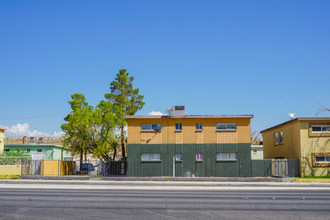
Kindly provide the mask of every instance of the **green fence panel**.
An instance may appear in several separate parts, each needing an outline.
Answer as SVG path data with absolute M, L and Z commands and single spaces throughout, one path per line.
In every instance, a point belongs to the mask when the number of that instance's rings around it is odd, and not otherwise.
M 252 167 L 252 175 L 250 176 L 257 177 L 261 177 L 272 176 L 272 160 L 253 160 L 251 161 Z

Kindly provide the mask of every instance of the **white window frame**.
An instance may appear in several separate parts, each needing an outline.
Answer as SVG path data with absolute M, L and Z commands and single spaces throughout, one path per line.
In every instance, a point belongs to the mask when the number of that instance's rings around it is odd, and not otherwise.
M 279 133 L 277 132 L 275 133 L 274 134 L 274 145 L 279 145 Z
M 203 161 L 203 153 L 196 153 L 196 161 Z
M 217 161 L 237 161 L 237 153 L 235 152 L 230 152 L 226 153 L 220 152 L 222 153 L 217 153 L 216 158 Z M 223 156 L 219 158 L 220 155 L 221 155 Z
M 196 131 L 202 131 L 203 129 L 203 123 L 196 123 Z
M 315 163 L 330 163 L 330 155 L 325 155 L 327 156 L 315 156 Z M 317 161 L 317 158 L 323 158 L 323 161 Z
M 162 124 L 160 123 L 141 123 L 141 131 L 161 131 L 162 129 Z M 154 126 L 158 127 L 159 125 L 160 129 L 159 130 L 154 128 Z
M 279 144 L 284 144 L 284 134 L 281 130 L 281 132 L 279 132 Z
M 145 154 L 141 154 L 141 161 L 161 161 L 161 154 L 159 153 L 143 153 Z
M 182 153 L 176 153 L 175 158 L 176 161 L 183 161 L 183 157 Z
M 219 131 L 236 131 L 237 129 L 237 123 L 216 123 L 216 130 Z M 220 128 L 219 129 L 220 125 L 224 125 L 222 127 L 224 126 L 224 128 Z M 230 128 L 233 127 L 229 125 L 234 125 L 235 128 Z
M 311 130 L 313 134 L 314 133 L 330 133 L 330 125 L 313 125 Z M 321 130 L 319 131 L 313 131 L 314 126 L 315 127 L 320 127 Z M 325 128 L 326 127 L 328 128 L 324 131 L 323 132 L 323 128 Z
M 176 123 L 175 126 L 175 130 L 178 131 L 182 131 L 182 123 Z M 176 125 L 181 125 L 179 126 L 181 128 L 178 128 L 178 126 Z

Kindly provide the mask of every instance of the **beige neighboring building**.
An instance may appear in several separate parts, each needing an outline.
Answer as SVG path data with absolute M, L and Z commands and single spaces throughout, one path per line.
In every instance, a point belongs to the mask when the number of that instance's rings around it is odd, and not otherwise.
M 261 132 L 263 136 L 263 150 L 265 159 L 299 159 L 300 167 L 300 173 L 302 177 L 307 176 L 330 176 L 330 117 L 300 117 L 285 122 L 264 130 Z
M 251 160 L 263 160 L 263 145 L 251 145 Z
M 23 137 L 6 137 L 5 140 L 5 144 L 45 144 L 52 145 L 63 146 L 62 142 L 62 138 L 52 137 L 31 137 L 25 136 Z
M 7 128 L 4 128 L 0 127 L 0 153 L 1 155 L 4 151 L 4 137 L 5 137 L 4 133 L 6 129 Z

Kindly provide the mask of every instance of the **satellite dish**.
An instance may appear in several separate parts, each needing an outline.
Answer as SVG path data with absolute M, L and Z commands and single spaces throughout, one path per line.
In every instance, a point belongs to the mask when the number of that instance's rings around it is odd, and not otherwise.
M 296 117 L 296 113 L 290 113 L 288 114 L 291 119 L 295 119 Z

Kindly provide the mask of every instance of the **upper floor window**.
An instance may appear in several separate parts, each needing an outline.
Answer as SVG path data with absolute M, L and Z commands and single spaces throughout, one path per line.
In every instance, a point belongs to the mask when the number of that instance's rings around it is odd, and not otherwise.
M 283 132 L 280 132 L 279 135 L 279 143 L 281 144 L 285 143 L 284 142 Z
M 155 153 L 153 154 L 142 154 L 141 157 L 141 161 L 161 161 L 161 155 L 159 153 Z
M 321 125 L 319 126 L 312 126 L 312 132 L 315 133 L 320 133 L 324 132 L 325 133 L 329 133 L 330 131 L 330 127 L 329 125 L 325 125 L 321 126 Z
M 141 130 L 144 131 L 161 131 L 162 125 L 159 123 L 144 123 L 142 124 L 141 125 Z
M 196 123 L 196 131 L 202 131 L 203 129 L 203 124 L 201 123 Z
M 182 123 L 176 123 L 175 126 L 176 131 L 182 131 Z
M 237 124 L 235 123 L 217 123 L 216 125 L 216 129 L 219 131 L 225 130 L 230 131 L 236 131 L 237 129 Z
M 279 133 L 275 133 L 274 136 L 274 144 L 277 145 L 279 144 Z

